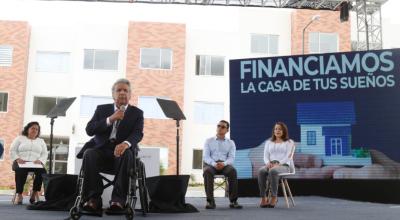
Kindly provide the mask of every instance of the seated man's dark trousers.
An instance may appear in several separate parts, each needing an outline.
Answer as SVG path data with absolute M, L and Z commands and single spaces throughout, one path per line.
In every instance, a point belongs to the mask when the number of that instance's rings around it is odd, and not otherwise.
M 207 199 L 207 201 L 214 201 L 214 177 L 216 174 L 221 175 L 225 175 L 223 176 L 228 177 L 228 181 L 229 189 L 228 187 L 229 195 L 229 199 L 232 203 L 233 202 L 237 201 L 238 197 L 238 193 L 237 188 L 238 190 L 237 172 L 235 168 L 233 166 L 229 165 L 225 166 L 222 170 L 218 170 L 214 167 L 210 165 L 204 163 L 203 170 L 204 183 Z
M 92 198 L 101 204 L 101 196 L 103 192 L 103 181 L 99 173 L 102 172 L 107 173 L 111 173 L 115 175 L 114 179 L 115 181 L 114 187 L 112 193 L 111 201 L 118 202 L 123 205 L 125 204 L 128 192 L 130 173 L 131 169 L 134 169 L 134 155 L 133 150 L 129 148 L 119 157 L 114 157 L 114 151 L 115 145 L 110 143 L 107 147 L 107 145 L 100 148 L 95 148 L 87 149 L 84 154 L 83 161 L 84 186 L 83 190 L 84 194 L 83 196 L 84 202 Z

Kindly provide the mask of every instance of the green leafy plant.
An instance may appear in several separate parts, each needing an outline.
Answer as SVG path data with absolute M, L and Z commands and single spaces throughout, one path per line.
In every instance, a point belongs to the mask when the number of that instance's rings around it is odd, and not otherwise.
M 352 152 L 353 157 L 360 158 L 366 158 L 370 157 L 370 153 L 369 150 L 365 149 L 361 147 L 362 148 L 353 149 Z
M 166 173 L 166 169 L 162 166 L 164 165 L 160 164 L 159 171 L 160 175 L 165 175 Z

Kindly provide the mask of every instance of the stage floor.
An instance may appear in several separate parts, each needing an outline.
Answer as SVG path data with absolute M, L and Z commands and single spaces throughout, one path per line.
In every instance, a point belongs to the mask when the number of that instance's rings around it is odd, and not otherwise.
M 287 209 L 284 202 L 284 198 L 279 198 L 279 202 L 277 207 L 273 209 L 264 209 L 258 208 L 259 198 L 240 198 L 238 202 L 245 207 L 241 210 L 232 210 L 228 208 L 228 200 L 225 198 L 216 198 L 217 209 L 213 210 L 205 210 L 205 198 L 187 198 L 187 203 L 190 203 L 199 209 L 200 213 L 182 214 L 155 214 L 151 213 L 144 217 L 139 213 L 136 214 L 135 219 L 143 219 L 152 220 L 150 219 L 171 220 L 187 219 L 194 220 L 198 219 L 205 220 L 246 220 L 261 219 L 259 220 L 272 219 L 305 220 L 331 220 L 354 220 L 358 219 L 363 220 L 395 220 L 399 219 L 400 213 L 400 205 L 383 204 L 359 202 L 328 198 L 309 196 L 311 197 L 295 197 L 296 208 Z M 40 211 L 35 211 L 27 210 L 25 205 L 16 206 L 10 204 L 11 196 L 0 196 L 0 220 L 7 220 L 15 219 L 22 220 L 60 220 L 68 218 L 68 212 Z M 124 216 L 112 216 L 102 215 L 106 219 L 125 219 Z M 82 216 L 81 220 L 90 219 L 102 219 L 97 217 Z

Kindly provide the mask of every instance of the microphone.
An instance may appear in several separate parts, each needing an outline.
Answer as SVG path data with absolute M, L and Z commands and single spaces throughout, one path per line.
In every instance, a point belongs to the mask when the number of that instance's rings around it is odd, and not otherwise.
M 121 105 L 119 109 L 120 110 L 124 112 L 126 109 L 126 105 Z
M 121 111 L 125 112 L 126 109 L 126 105 L 121 105 L 119 109 Z M 116 123 L 116 127 L 117 129 L 121 120 L 117 120 Z

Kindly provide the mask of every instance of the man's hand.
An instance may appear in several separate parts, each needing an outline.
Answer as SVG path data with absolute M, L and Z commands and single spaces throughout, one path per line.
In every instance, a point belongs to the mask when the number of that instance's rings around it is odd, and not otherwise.
M 125 150 L 129 148 L 129 145 L 128 144 L 123 142 L 124 143 L 119 144 L 115 147 L 114 154 L 115 157 L 119 157 L 122 156 L 125 151 Z
M 222 170 L 225 166 L 223 162 L 217 162 L 217 165 L 216 163 L 215 167 L 217 170 Z
M 274 168 L 279 166 L 279 163 L 273 163 L 271 168 Z
M 17 161 L 16 162 L 19 164 L 25 164 L 25 161 L 19 158 L 15 160 Z
M 122 120 L 124 116 L 124 111 L 118 110 L 114 112 L 109 118 L 111 124 L 118 120 Z
M 36 160 L 32 163 L 37 164 L 41 164 L 43 163 L 39 160 Z

